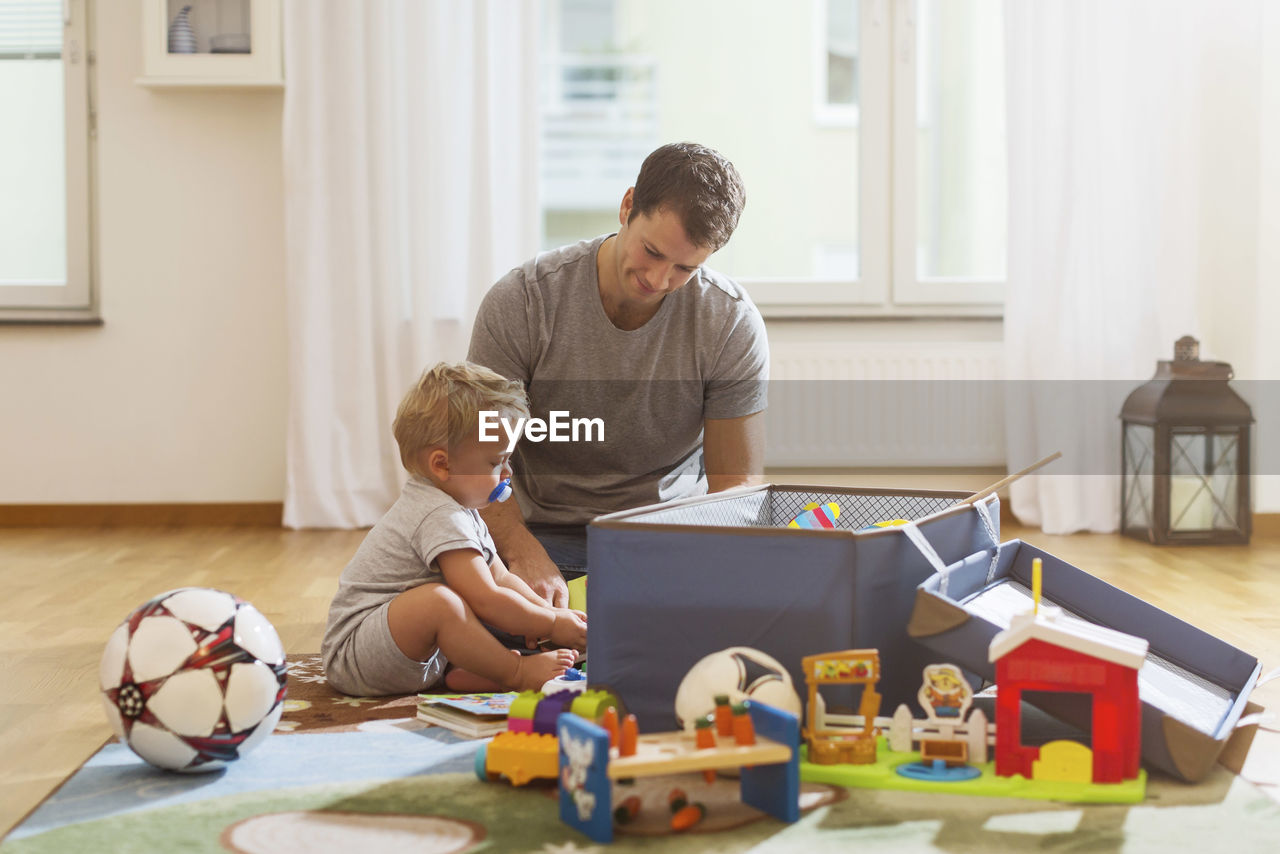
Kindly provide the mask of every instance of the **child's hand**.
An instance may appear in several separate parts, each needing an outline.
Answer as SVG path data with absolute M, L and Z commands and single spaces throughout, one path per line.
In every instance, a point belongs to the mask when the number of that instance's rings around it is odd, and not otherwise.
M 564 608 L 555 608 L 553 612 L 553 621 L 550 638 L 554 644 L 564 647 L 569 647 L 579 650 L 585 650 L 587 629 L 586 614 L 581 611 Z

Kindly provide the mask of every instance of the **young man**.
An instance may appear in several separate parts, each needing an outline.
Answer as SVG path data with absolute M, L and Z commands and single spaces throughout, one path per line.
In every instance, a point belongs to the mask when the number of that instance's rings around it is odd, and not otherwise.
M 568 442 L 522 440 L 516 454 L 515 502 L 492 506 L 483 513 L 507 567 L 557 608 L 568 602 L 562 571 L 585 570 L 585 524 L 596 515 L 760 481 L 762 473 L 768 349 L 763 319 L 738 283 L 703 266 L 711 254 L 728 242 L 745 203 L 745 189 L 733 164 L 712 149 L 691 143 L 664 145 L 646 157 L 635 184 L 621 198 L 618 232 L 538 255 L 497 282 L 482 303 L 475 322 L 468 359 L 526 384 L 533 415 L 548 421 L 556 411 L 564 421 L 599 419 L 604 430 L 583 429 Z

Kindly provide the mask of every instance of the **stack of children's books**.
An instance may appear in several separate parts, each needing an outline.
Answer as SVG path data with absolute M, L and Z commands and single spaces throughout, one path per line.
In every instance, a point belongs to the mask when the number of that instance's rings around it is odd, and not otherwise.
M 515 692 L 500 693 L 454 694 L 436 694 L 424 693 L 418 695 L 417 718 L 424 721 L 447 728 L 463 736 L 471 738 L 484 738 L 505 730 L 511 702 L 516 696 Z

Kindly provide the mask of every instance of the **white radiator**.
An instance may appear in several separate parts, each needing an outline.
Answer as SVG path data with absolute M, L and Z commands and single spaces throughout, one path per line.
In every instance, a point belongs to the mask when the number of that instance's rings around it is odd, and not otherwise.
M 840 343 L 779 342 L 773 345 L 767 421 L 767 467 L 967 467 L 1003 465 L 1005 457 L 1001 342 L 939 342 L 916 344 L 896 342 Z

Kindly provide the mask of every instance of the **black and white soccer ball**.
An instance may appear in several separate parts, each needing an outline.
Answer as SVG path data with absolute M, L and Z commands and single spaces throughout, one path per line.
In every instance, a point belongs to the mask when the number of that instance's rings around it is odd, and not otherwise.
M 214 770 L 245 755 L 271 733 L 282 714 L 286 688 L 285 651 L 273 626 L 255 607 L 229 593 L 213 589 L 189 587 L 163 593 L 134 610 L 109 637 L 100 664 L 100 685 L 105 711 L 115 735 L 146 761 L 161 768 L 187 772 Z
M 679 725 L 686 729 L 692 728 L 696 720 L 714 712 L 716 695 L 727 695 L 732 704 L 746 699 L 758 701 L 802 717 L 802 706 L 788 671 L 774 658 L 754 648 L 737 646 L 709 654 L 697 662 L 687 673 L 679 685 L 675 700 L 675 713 Z

